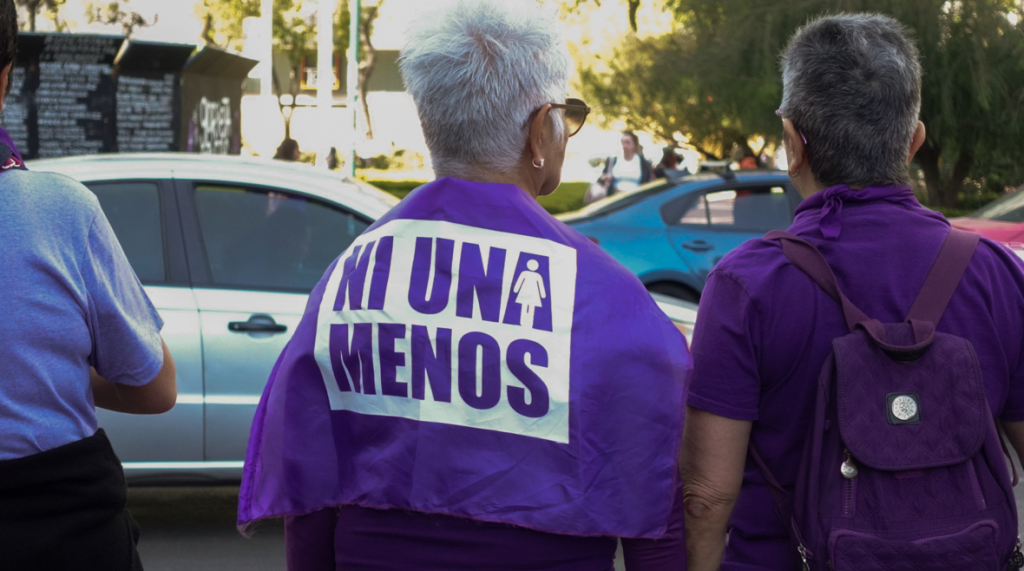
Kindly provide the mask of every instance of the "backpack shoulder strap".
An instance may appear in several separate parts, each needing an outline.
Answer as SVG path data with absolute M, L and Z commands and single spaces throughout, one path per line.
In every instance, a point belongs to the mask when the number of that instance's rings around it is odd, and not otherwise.
M 793 507 L 790 495 L 776 478 L 764 461 L 752 439 L 748 446 L 748 452 L 750 456 L 754 461 L 766 482 L 773 499 L 775 510 L 784 526 L 789 526 L 793 515 Z
M 832 269 L 818 250 L 806 240 L 785 231 L 777 230 L 765 234 L 764 239 L 781 241 L 784 253 L 791 263 L 806 274 L 835 300 L 841 304 L 846 321 L 850 331 L 854 330 L 858 324 L 863 324 L 868 331 L 872 330 L 871 320 L 844 295 L 839 288 Z M 880 338 L 884 339 L 884 332 Z
M 907 320 L 918 320 L 938 324 L 970 261 L 981 236 L 974 233 L 951 228 L 927 277 L 907 316 Z

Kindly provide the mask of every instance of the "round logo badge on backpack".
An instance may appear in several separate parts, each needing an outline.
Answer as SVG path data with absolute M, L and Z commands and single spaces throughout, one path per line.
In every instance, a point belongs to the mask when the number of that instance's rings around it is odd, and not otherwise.
M 920 423 L 920 413 L 919 398 L 916 393 L 890 393 L 887 397 L 887 414 L 889 423 L 893 425 L 908 424 L 916 424 Z

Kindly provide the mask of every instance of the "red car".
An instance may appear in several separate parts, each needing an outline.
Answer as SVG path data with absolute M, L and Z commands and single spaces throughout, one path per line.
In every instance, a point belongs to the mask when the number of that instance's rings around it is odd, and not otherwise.
M 985 237 L 1002 243 L 1024 259 L 1024 184 L 1013 192 L 994 201 L 965 217 L 955 218 L 950 221 L 954 227 L 979 233 Z

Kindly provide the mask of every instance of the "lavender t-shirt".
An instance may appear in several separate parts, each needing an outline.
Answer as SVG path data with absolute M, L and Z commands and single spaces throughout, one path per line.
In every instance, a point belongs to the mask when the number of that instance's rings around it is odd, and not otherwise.
M 809 278 L 788 262 L 777 242 L 751 240 L 724 258 L 710 275 L 700 305 L 700 313 L 693 339 L 694 370 L 687 400 L 690 406 L 733 419 L 753 421 L 752 439 L 775 476 L 789 489 L 794 485 L 815 397 L 814 387 L 833 339 L 848 332 L 840 306 Z M 868 315 L 886 322 L 903 321 L 950 228 L 943 216 L 921 207 L 907 187 L 878 187 L 856 190 L 841 186 L 827 189 L 803 201 L 789 230 L 814 244 L 831 264 L 842 292 Z M 983 238 L 937 329 L 969 339 L 978 354 L 992 414 L 1009 421 L 1024 421 L 1024 364 L 1021 360 L 1024 337 L 1024 273 L 1020 260 L 1000 245 Z M 772 498 L 758 470 L 748 461 L 740 496 L 730 524 L 730 536 L 723 569 L 793 569 L 787 534 L 773 510 Z
M 94 435 L 97 423 L 89 380 L 90 365 L 111 382 L 137 386 L 149 382 L 162 367 L 161 320 L 131 268 L 94 195 L 81 185 L 61 175 L 12 170 L 0 174 L 0 294 L 4 302 L 4 320 L 0 332 L 0 453 L 0 460 L 24 457 Z

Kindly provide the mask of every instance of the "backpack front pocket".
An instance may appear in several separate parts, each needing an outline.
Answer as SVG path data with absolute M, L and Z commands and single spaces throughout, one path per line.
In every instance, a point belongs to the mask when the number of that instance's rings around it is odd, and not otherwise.
M 963 530 L 917 539 L 900 539 L 884 538 L 866 533 L 849 530 L 835 530 L 830 534 L 829 549 L 834 571 L 901 571 L 913 569 L 960 571 L 992 571 L 999 568 L 1001 557 L 997 546 L 998 526 L 992 519 L 975 523 Z M 907 567 L 909 561 L 914 567 Z

